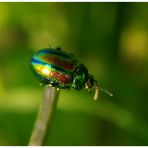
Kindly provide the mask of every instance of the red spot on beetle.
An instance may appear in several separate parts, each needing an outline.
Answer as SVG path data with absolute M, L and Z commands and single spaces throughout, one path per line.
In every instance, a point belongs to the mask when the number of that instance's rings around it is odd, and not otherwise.
M 71 81 L 71 77 L 68 75 L 63 74 L 59 72 L 52 72 L 52 77 L 59 81 L 60 83 L 64 83 L 64 84 L 72 82 Z
M 61 76 L 57 79 L 63 83 L 68 83 L 69 82 L 69 78 L 68 78 L 63 74 L 61 75 L 59 75 Z
M 54 65 L 56 65 L 65 69 L 66 70 L 73 70 L 74 66 L 75 65 L 71 63 L 73 62 L 64 59 L 64 60 L 54 56 L 43 56 L 43 60 L 44 60 L 48 63 L 50 63 Z

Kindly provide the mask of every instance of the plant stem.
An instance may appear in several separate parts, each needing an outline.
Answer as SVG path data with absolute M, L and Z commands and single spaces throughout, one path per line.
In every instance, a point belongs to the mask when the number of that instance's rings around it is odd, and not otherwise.
M 34 128 L 31 135 L 30 140 L 28 145 L 31 146 L 41 146 L 43 144 L 46 133 L 48 127 L 50 127 L 52 119 L 56 109 L 59 93 L 59 92 L 56 88 L 47 86 L 45 86 L 44 95 L 44 97 L 40 105 L 39 112 L 38 110 L 38 115 L 35 123 Z

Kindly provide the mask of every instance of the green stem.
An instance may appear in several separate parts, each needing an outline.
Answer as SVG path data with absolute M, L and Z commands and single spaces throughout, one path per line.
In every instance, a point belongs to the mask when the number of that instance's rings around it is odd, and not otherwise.
M 45 86 L 44 97 L 42 101 L 39 109 L 37 118 L 35 123 L 34 128 L 31 135 L 30 140 L 28 145 L 31 146 L 41 146 L 43 144 L 47 129 L 51 124 L 53 116 L 55 112 L 57 104 L 59 93 L 59 92 L 56 88 L 47 86 Z

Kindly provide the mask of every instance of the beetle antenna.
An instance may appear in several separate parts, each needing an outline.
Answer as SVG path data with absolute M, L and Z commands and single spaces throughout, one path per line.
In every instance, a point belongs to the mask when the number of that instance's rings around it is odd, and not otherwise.
M 113 94 L 111 92 L 104 88 L 101 88 L 100 91 L 101 91 L 109 95 L 109 96 L 113 96 Z
M 94 80 L 94 87 L 95 89 L 94 100 L 97 100 L 99 95 L 99 91 L 101 91 L 109 95 L 109 96 L 113 96 L 113 94 L 111 92 L 104 88 L 99 88 L 96 80 Z

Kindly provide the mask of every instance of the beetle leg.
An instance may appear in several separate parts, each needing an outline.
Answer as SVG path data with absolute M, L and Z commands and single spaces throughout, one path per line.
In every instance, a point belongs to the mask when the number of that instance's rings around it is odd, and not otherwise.
M 57 50 L 61 51 L 62 50 L 61 47 L 56 47 Z
M 58 91 L 61 89 L 57 88 L 55 89 Z
M 99 95 L 99 88 L 96 80 L 94 80 L 94 87 L 95 91 L 94 96 L 94 100 L 97 100 Z
M 53 86 L 51 85 L 53 84 L 48 84 L 49 87 Z
M 99 88 L 97 87 L 96 86 L 95 91 L 94 98 L 92 98 L 96 101 L 98 99 L 99 93 Z

